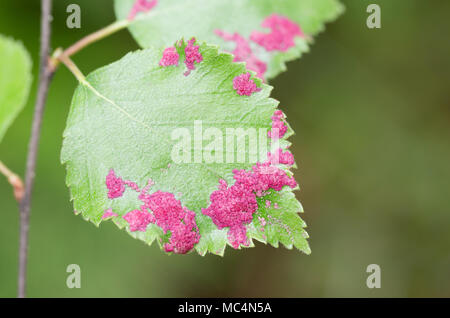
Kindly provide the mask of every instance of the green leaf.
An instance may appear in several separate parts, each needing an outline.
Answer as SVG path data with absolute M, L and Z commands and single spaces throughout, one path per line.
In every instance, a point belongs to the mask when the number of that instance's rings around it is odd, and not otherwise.
M 0 142 L 1 142 L 7 130 L 23 108 L 27 99 L 32 78 L 31 71 L 31 60 L 26 50 L 22 44 L 4 36 L 0 35 L 0 123 Z
M 179 59 L 179 64 L 165 67 L 159 65 L 163 50 L 147 49 L 128 54 L 119 61 L 95 71 L 76 89 L 66 127 L 62 151 L 62 161 L 67 167 L 67 184 L 70 189 L 75 211 L 96 225 L 102 223 L 105 210 L 118 215 L 110 217 L 120 228 L 124 229 L 134 237 L 150 244 L 155 240 L 167 251 L 166 244 L 171 240 L 174 232 L 152 222 L 142 231 L 132 229 L 124 217 L 131 211 L 142 209 L 143 202 L 140 197 L 151 178 L 153 184 L 148 193 L 154 194 L 160 191 L 173 194 L 182 206 L 194 212 L 200 238 L 194 247 L 200 255 L 210 252 L 222 256 L 226 245 L 230 245 L 227 227 L 220 229 L 209 215 L 203 214 L 201 210 L 209 207 L 211 194 L 218 189 L 219 180 L 223 179 L 230 185 L 234 184 L 233 169 L 249 170 L 256 164 L 250 160 L 251 139 L 243 137 L 245 149 L 238 148 L 238 143 L 222 143 L 224 161 L 205 162 L 205 158 L 195 161 L 196 150 L 205 148 L 212 140 L 199 137 L 200 145 L 195 144 L 196 134 L 200 121 L 204 134 L 212 127 L 226 138 L 226 128 L 261 129 L 259 148 L 261 162 L 267 160 L 268 132 L 272 126 L 272 116 L 279 102 L 269 97 L 272 88 L 257 78 L 252 78 L 260 90 L 248 96 L 240 96 L 233 87 L 233 79 L 247 72 L 243 63 L 232 63 L 232 55 L 218 52 L 218 48 L 203 43 L 198 46 L 203 59 L 186 77 L 185 55 L 187 43 L 178 41 L 175 45 Z M 253 215 L 271 215 L 292 229 L 289 236 L 276 224 L 268 223 L 263 232 L 255 221 L 244 223 L 247 230 L 248 246 L 253 246 L 252 238 L 275 245 L 280 241 L 289 248 L 293 245 L 309 254 L 303 222 L 297 215 L 301 208 L 290 187 L 285 186 L 281 192 L 273 191 L 258 197 L 258 207 L 267 200 L 278 202 L 280 208 L 275 211 L 258 208 Z M 174 132 L 181 129 L 191 138 L 191 162 L 174 160 L 173 151 L 180 140 L 172 138 Z M 112 198 L 105 180 L 112 170 L 120 185 L 129 180 L 122 192 Z M 227 161 L 224 156 L 239 153 L 246 155 L 244 162 Z M 285 139 L 293 133 L 290 128 L 279 144 L 284 149 L 291 144 Z M 280 165 L 284 176 L 292 176 L 288 166 Z M 157 213 L 153 207 L 151 213 Z M 185 218 L 182 224 L 188 224 Z
M 336 0 L 194 0 L 158 0 L 157 4 L 150 11 L 141 13 L 132 21 L 129 27 L 131 33 L 142 48 L 170 46 L 175 39 L 196 37 L 209 43 L 218 44 L 225 52 L 233 52 L 236 47 L 236 43 L 232 41 L 226 41 L 216 34 L 216 30 L 221 30 L 230 34 L 239 33 L 251 47 L 253 57 L 266 64 L 267 70 L 264 75 L 264 79 L 268 80 L 286 70 L 285 63 L 300 57 L 302 53 L 306 52 L 313 36 L 322 31 L 326 22 L 332 21 L 343 12 L 343 6 Z M 295 37 L 295 45 L 286 51 L 275 50 L 269 51 L 249 39 L 253 31 L 268 33 L 269 29 L 262 26 L 263 21 L 272 14 L 280 15 L 299 25 L 305 36 L 301 37 Z M 136 0 L 115 0 L 115 9 L 118 19 L 126 19 Z M 252 59 L 248 54 L 246 58 L 241 58 L 237 61 L 247 61 L 249 69 L 257 71 L 250 61 Z

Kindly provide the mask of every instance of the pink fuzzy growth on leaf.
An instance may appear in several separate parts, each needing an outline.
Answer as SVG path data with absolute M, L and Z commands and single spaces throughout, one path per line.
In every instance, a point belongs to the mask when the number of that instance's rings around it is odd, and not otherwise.
M 185 48 L 185 62 L 184 62 L 188 70 L 184 73 L 185 77 L 189 75 L 191 71 L 195 69 L 195 67 L 194 63 L 199 63 L 203 61 L 203 57 L 201 53 L 199 51 L 199 46 L 194 45 L 196 40 L 193 37 L 188 43 L 188 44 Z
M 230 187 L 228 187 L 225 181 L 221 179 L 220 183 L 219 190 L 213 192 L 210 197 L 211 203 L 207 209 L 202 209 L 203 214 L 210 216 L 219 229 L 226 227 L 230 227 L 228 234 L 229 240 L 234 248 L 237 249 L 240 244 L 247 245 L 246 229 L 243 225 L 251 222 L 253 217 L 252 215 L 258 207 L 255 194 L 252 191 L 252 189 L 237 183 Z
M 234 62 L 245 62 L 248 69 L 256 72 L 259 78 L 264 79 L 264 75 L 267 70 L 267 64 L 256 57 L 253 53 L 248 40 L 247 40 L 238 33 L 230 34 L 225 32 L 221 30 L 216 30 L 215 33 L 226 41 L 232 41 L 236 43 L 235 49 L 231 52 L 234 56 Z
M 242 95 L 250 96 L 255 92 L 257 92 L 261 90 L 261 89 L 257 87 L 255 82 L 251 79 L 250 78 L 251 74 L 247 72 L 238 76 L 236 76 L 233 80 L 233 87 L 239 95 L 244 96 Z
M 137 192 L 140 192 L 140 190 L 136 183 L 127 180 L 124 182 L 125 184 L 126 185 L 132 189 Z
M 265 191 L 272 189 L 279 191 L 285 186 L 288 186 L 292 188 L 296 188 L 297 184 L 294 178 L 289 176 L 282 170 L 277 167 L 270 164 L 271 163 L 265 162 L 267 163 L 258 163 L 252 167 L 252 171 L 238 170 L 234 170 L 234 178 L 237 182 L 235 183 L 244 184 L 258 195 L 258 196 L 262 196 Z
M 236 48 L 231 53 L 235 56 L 234 61 L 237 62 L 245 61 L 252 53 L 252 49 L 251 49 L 248 41 L 238 33 L 230 34 L 224 31 L 220 30 L 215 30 L 216 35 L 220 36 L 221 37 L 226 41 L 232 41 L 236 43 Z
M 262 196 L 267 190 L 272 189 L 279 191 L 285 186 L 289 186 L 293 189 L 297 184 L 293 177 L 288 177 L 285 172 L 275 166 L 271 166 L 270 163 L 257 163 L 250 171 L 240 170 L 233 170 L 235 182 L 230 188 L 224 180 L 219 180 L 219 189 L 211 194 L 210 199 L 211 202 L 208 208 L 202 209 L 202 213 L 210 217 L 216 226 L 220 229 L 225 227 L 229 227 L 228 238 L 232 246 L 236 249 L 241 245 L 247 246 L 249 243 L 246 234 L 246 229 L 245 225 L 250 223 L 253 219 L 253 214 L 258 208 L 258 204 L 256 198 Z
M 114 199 L 122 196 L 125 190 L 125 183 L 120 177 L 116 177 L 115 174 L 114 170 L 111 169 L 109 173 L 106 178 L 106 184 L 108 191 L 108 196 L 110 199 Z
M 105 219 L 118 216 L 119 215 L 115 213 L 111 210 L 113 209 L 107 209 L 102 216 L 102 219 Z
M 139 197 L 144 203 L 146 208 L 150 209 L 153 213 L 154 219 L 156 224 L 163 229 L 164 233 L 170 231 L 171 235 L 169 241 L 164 246 L 166 252 L 173 252 L 179 254 L 184 254 L 191 250 L 194 246 L 199 241 L 200 237 L 195 220 L 195 213 L 182 206 L 180 201 L 178 201 L 172 193 L 158 191 L 150 195 L 144 193 Z
M 262 26 L 272 29 L 268 34 L 255 31 L 251 34 L 250 39 L 266 49 L 268 51 L 282 51 L 284 52 L 295 45 L 294 37 L 305 37 L 302 31 L 298 25 L 287 18 L 276 14 L 272 14 L 263 21 Z
M 125 185 L 140 193 L 138 197 L 143 203 L 140 209 L 136 209 L 128 213 L 122 217 L 129 223 L 129 228 L 131 232 L 139 231 L 145 232 L 149 223 L 154 223 L 163 229 L 164 233 L 170 232 L 170 237 L 169 242 L 164 245 L 165 251 L 183 254 L 191 250 L 200 238 L 199 231 L 195 219 L 196 214 L 185 207 L 182 207 L 181 202 L 177 200 L 172 193 L 158 191 L 152 194 L 147 193 L 154 184 L 150 178 L 147 183 L 141 191 L 137 184 L 131 181 L 124 181 L 115 175 L 114 170 L 110 170 L 106 178 L 106 183 L 109 191 L 107 196 L 112 199 L 121 196 L 125 190 Z M 103 219 L 118 215 L 112 212 L 112 209 L 107 209 L 102 217 Z
M 169 47 L 164 50 L 163 55 L 159 63 L 160 66 L 165 66 L 163 67 L 174 65 L 178 65 L 179 61 L 179 55 L 175 47 Z
M 149 0 L 151 1 L 145 0 L 136 0 L 132 8 L 129 13 L 128 18 L 128 20 L 133 20 L 139 12 L 146 12 L 150 11 L 153 7 L 157 5 L 158 1 L 159 0 Z
M 134 210 L 132 211 L 127 213 L 123 218 L 129 223 L 129 227 L 131 232 L 138 231 L 145 232 L 148 225 L 150 223 L 154 220 L 153 216 L 149 213 L 145 211 L 139 210 Z
M 154 182 L 152 179 L 149 179 L 146 185 L 142 190 L 142 194 L 146 194 L 155 183 Z
M 283 152 L 281 148 L 278 148 L 277 153 L 273 154 L 269 152 L 268 155 L 268 161 L 273 165 L 281 164 L 292 165 L 294 164 L 294 158 L 293 154 L 288 151 Z
M 230 227 L 229 232 L 228 230 L 227 236 L 229 241 L 235 249 L 239 248 L 240 245 L 248 246 L 249 245 L 249 241 L 246 234 L 246 227 L 243 225 L 237 225 L 239 226 Z
M 266 224 L 266 220 L 262 217 L 258 217 L 258 219 L 260 222 L 261 226 L 263 226 L 263 228 Z
M 267 71 L 267 64 L 264 62 L 260 60 L 254 55 L 252 55 L 245 61 L 248 69 L 256 72 L 258 77 L 263 80 L 264 80 L 264 76 L 266 71 Z
M 285 124 L 283 120 L 285 116 L 281 110 L 276 110 L 271 118 L 272 120 L 272 128 L 268 133 L 268 137 L 274 139 L 278 139 L 283 137 L 287 131 L 288 127 Z

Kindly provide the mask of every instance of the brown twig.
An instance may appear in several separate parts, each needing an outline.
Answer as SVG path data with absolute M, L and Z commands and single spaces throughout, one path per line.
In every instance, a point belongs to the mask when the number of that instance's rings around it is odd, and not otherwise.
M 50 48 L 51 26 L 51 10 L 52 0 L 41 0 L 41 24 L 40 47 L 40 71 L 38 92 L 35 107 L 28 153 L 25 180 L 25 192 L 23 198 L 20 203 L 20 234 L 19 257 L 18 286 L 18 297 L 23 299 L 26 295 L 26 277 L 28 246 L 28 239 L 31 201 L 33 185 L 34 183 L 36 162 L 38 151 L 41 127 L 49 86 L 55 69 L 49 66 L 48 59 Z
M 81 83 L 85 82 L 84 76 L 70 59 L 71 56 L 92 43 L 104 38 L 125 28 L 130 25 L 131 20 L 121 20 L 113 23 L 83 38 L 65 50 L 57 49 L 54 54 L 50 57 L 51 17 L 51 10 L 52 0 L 41 0 L 41 12 L 40 67 L 39 84 L 33 119 L 31 135 L 28 152 L 27 163 L 25 178 L 25 185 L 23 194 L 18 193 L 22 198 L 20 202 L 20 235 L 19 258 L 18 291 L 18 297 L 23 299 L 26 295 L 26 276 L 28 245 L 28 240 L 31 200 L 34 181 L 41 127 L 49 86 L 53 75 L 61 61 L 68 67 Z M 22 181 L 18 179 L 11 180 L 17 185 Z

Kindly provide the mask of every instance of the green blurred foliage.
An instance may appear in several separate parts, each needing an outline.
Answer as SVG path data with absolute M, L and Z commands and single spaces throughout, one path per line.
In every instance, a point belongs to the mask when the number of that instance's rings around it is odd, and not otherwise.
M 356 297 L 450 297 L 450 200 L 449 191 L 450 169 L 450 100 L 449 96 L 450 46 L 448 39 L 450 1 L 396 0 L 361 1 L 347 0 L 345 14 L 317 38 L 311 52 L 298 61 L 288 65 L 289 70 L 270 83 L 275 86 L 274 92 L 297 135 L 291 138 L 299 168 L 295 174 L 303 189 L 298 195 L 305 208 L 304 217 L 309 226 L 312 255 L 257 244 L 256 248 L 240 251 L 227 250 L 225 257 L 188 255 L 165 256 L 157 246 L 149 247 L 133 239 L 109 222 L 102 224 L 99 229 L 74 215 L 64 182 L 65 172 L 59 161 L 63 130 L 76 81 L 64 67 L 55 75 L 44 120 L 31 219 L 29 273 L 29 297 L 187 297 L 191 296 Z M 113 21 L 112 0 L 54 0 L 53 47 L 66 47 L 81 37 Z M 6 180 L 0 177 L 0 297 L 14 297 L 16 293 L 18 230 L 17 207 Z M 39 34 L 39 0 L 1 0 L 0 5 L 0 32 L 21 40 L 33 56 L 34 73 L 37 77 Z M 24 170 L 36 85 L 35 79 L 30 100 L 0 146 L 0 158 L 18 173 Z M 116 60 L 137 47 L 126 30 L 83 50 L 73 58 L 85 73 Z M 367 4 L 376 2 L 382 7 L 382 29 L 370 30 L 365 26 Z M 82 8 L 82 28 L 78 30 L 66 28 L 66 6 L 77 2 Z M 380 264 L 382 271 L 382 289 L 366 288 L 366 266 L 373 263 Z M 73 263 L 81 265 L 81 289 L 68 289 L 66 267 Z

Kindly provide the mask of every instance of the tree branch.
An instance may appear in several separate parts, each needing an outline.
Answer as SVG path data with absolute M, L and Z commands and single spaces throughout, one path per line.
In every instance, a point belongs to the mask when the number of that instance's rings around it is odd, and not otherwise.
M 41 0 L 41 24 L 40 47 L 40 69 L 38 93 L 36 101 L 32 126 L 31 136 L 29 144 L 25 180 L 25 191 L 24 196 L 20 203 L 20 235 L 19 258 L 18 285 L 18 297 L 23 299 L 26 295 L 26 275 L 27 263 L 29 226 L 32 191 L 34 182 L 36 162 L 38 151 L 41 127 L 49 86 L 54 72 L 54 68 L 50 67 L 48 59 L 50 48 L 51 26 L 51 10 L 52 0 Z

